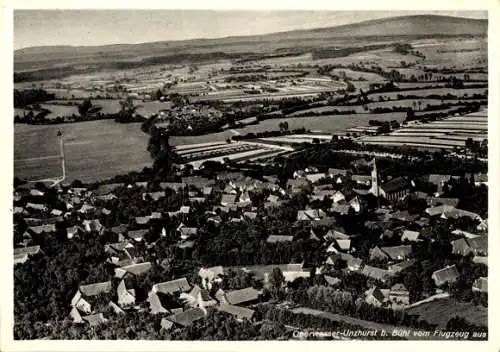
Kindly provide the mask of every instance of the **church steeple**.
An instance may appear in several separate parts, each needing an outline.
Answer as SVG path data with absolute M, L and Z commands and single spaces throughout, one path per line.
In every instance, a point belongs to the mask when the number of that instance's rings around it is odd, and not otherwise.
M 373 168 L 371 174 L 371 186 L 370 193 L 371 193 L 377 197 L 379 197 L 379 193 L 378 176 L 376 165 L 376 162 L 375 157 L 372 162 L 373 164 Z

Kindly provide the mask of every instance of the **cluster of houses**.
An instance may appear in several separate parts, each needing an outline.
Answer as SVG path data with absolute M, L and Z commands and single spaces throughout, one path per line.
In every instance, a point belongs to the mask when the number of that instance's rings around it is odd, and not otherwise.
M 75 323 L 87 323 L 93 326 L 106 322 L 109 312 L 124 314 L 130 309 L 147 310 L 152 314 L 163 314 L 162 327 L 187 326 L 204 317 L 211 308 L 233 314 L 238 319 L 253 319 L 252 304 L 259 301 L 262 292 L 251 287 L 225 292 L 219 289 L 214 295 L 210 294 L 214 282 L 221 282 L 229 270 L 244 270 L 266 284 L 272 269 L 279 266 L 287 282 L 310 276 L 310 271 L 301 264 L 282 264 L 227 268 L 219 266 L 199 269 L 200 284 L 192 284 L 185 278 L 154 284 L 147 295 L 148 307 L 137 301 L 135 287 L 127 287 L 127 278 L 144 275 L 157 263 L 145 262 L 135 251 L 136 244 L 141 242 L 154 247 L 146 239 L 152 222 L 159 219 L 176 217 L 181 220 L 177 228 L 179 248 L 189 248 L 195 246 L 199 228 L 190 224 L 190 217 L 204 216 L 207 222 L 219 225 L 224 221 L 239 222 L 244 221 L 251 222 L 262 216 L 271 208 L 284 207 L 295 194 L 306 194 L 310 201 L 308 208 L 297 210 L 296 222 L 311 224 L 310 240 L 321 241 L 327 258 L 323 266 L 316 269 L 318 274 L 323 274 L 327 283 L 335 287 L 341 280 L 328 275 L 329 266 L 338 266 L 339 262 L 345 263 L 344 270 L 359 273 L 378 282 L 387 283 L 400 272 L 414 263 L 411 243 L 420 241 L 432 217 L 451 218 L 468 217 L 479 222 L 476 233 L 456 229 L 453 233 L 458 239 L 452 241 L 453 253 L 464 256 L 473 254 L 475 262 L 487 264 L 487 220 L 474 213 L 457 208 L 459 200 L 440 197 L 444 186 L 452 177 L 448 175 L 427 175 L 425 180 L 436 185 L 438 190 L 435 194 L 411 191 L 413 181 L 399 176 L 380 184 L 375 161 L 370 175 L 353 175 L 350 170 L 330 169 L 323 174 L 313 167 L 296 171 L 283 188 L 275 176 L 265 176 L 261 179 L 252 178 L 239 171 L 219 173 L 216 179 L 194 176 L 183 177 L 179 182 L 162 182 L 152 191 L 147 182 L 104 184 L 93 190 L 62 185 L 57 187 L 57 206 L 50 206 L 43 189 L 37 189 L 34 184 L 23 184 L 14 190 L 14 215 L 22 218 L 28 227 L 14 250 L 14 264 L 22 264 L 44 250 L 37 245 L 31 245 L 33 237 L 56 232 L 57 222 L 72 223 L 65 230 L 68 239 L 88 233 L 100 234 L 111 232 L 117 235 L 118 241 L 105 246 L 108 262 L 115 265 L 115 278 L 106 282 L 81 285 L 71 301 L 70 315 Z M 166 197 L 168 192 L 182 192 L 184 201 L 176 211 L 154 211 L 150 214 L 136 217 L 128 223 L 106 228 L 99 220 L 112 215 L 113 209 L 107 205 L 117 198 L 121 189 L 138 187 L 143 201 L 154 202 Z M 386 205 L 375 208 L 377 221 L 366 221 L 365 227 L 382 230 L 381 238 L 400 238 L 399 245 L 372 247 L 368 258 L 358 258 L 354 237 L 336 224 L 336 216 L 362 213 L 366 205 L 365 196 L 384 199 Z M 366 291 L 363 297 L 370 304 L 400 309 L 410 305 L 409 292 L 400 281 L 388 289 L 374 285 Z M 411 214 L 407 211 L 395 211 L 391 204 L 407 197 L 415 197 L 425 200 L 428 207 L 423 214 Z M 431 275 L 437 289 L 456 281 L 460 274 L 454 265 L 436 271 Z M 275 234 L 269 234 L 267 243 L 279 244 L 294 241 L 294 236 Z M 487 292 L 487 278 L 479 278 L 473 286 L 474 291 Z M 265 192 L 266 197 L 262 207 L 254 204 L 253 193 Z M 352 192 L 343 192 L 340 186 L 348 181 L 357 184 Z M 313 204 L 329 198 L 332 205 L 326 209 Z M 170 306 L 166 297 L 173 297 L 183 304 Z M 163 228 L 160 236 L 166 236 L 167 230 Z M 484 176 L 477 176 L 476 180 L 485 180 Z
M 144 304 L 139 304 L 136 298 L 136 291 L 132 288 L 126 288 L 126 276 L 140 276 L 146 274 L 152 267 L 151 263 L 138 263 L 116 269 L 113 280 L 80 286 L 71 301 L 70 316 L 74 323 L 88 323 L 91 327 L 105 323 L 114 314 L 125 314 L 132 309 L 162 316 L 161 327 L 167 330 L 177 327 L 187 327 L 206 316 L 210 310 L 217 310 L 231 314 L 238 320 L 250 320 L 254 319 L 255 311 L 250 307 L 259 302 L 262 291 L 251 287 L 234 290 L 226 290 L 218 289 L 212 297 L 210 291 L 211 285 L 215 282 L 221 283 L 230 268 L 217 267 L 201 268 L 198 273 L 200 284 L 191 285 L 185 277 L 169 281 L 154 284 L 150 289 Z M 258 268 L 257 270 L 266 270 L 266 268 Z M 269 270 L 275 266 L 269 266 Z M 263 279 L 265 285 L 267 279 Z

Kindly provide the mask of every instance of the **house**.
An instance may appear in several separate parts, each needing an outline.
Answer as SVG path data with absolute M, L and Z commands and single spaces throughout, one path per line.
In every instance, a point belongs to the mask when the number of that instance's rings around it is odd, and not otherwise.
M 99 200 L 107 202 L 119 198 L 116 195 L 112 194 L 108 194 L 106 195 L 100 196 L 96 196 L 96 199 Z
M 151 263 L 149 262 L 146 262 L 142 263 L 134 264 L 126 266 L 125 266 L 118 268 L 115 269 L 115 277 L 122 280 L 128 275 L 135 276 L 139 276 L 144 274 L 148 272 L 152 267 Z
M 293 194 L 295 194 L 299 193 L 303 191 L 308 191 L 312 188 L 311 187 L 308 180 L 305 178 L 299 178 L 295 179 L 291 179 L 287 180 L 286 188 Z
M 134 289 L 130 289 L 130 290 L 126 288 L 124 280 L 121 280 L 117 288 L 118 304 L 122 308 L 131 306 L 135 304 L 135 291 Z
M 381 261 L 390 259 L 389 258 L 389 255 L 383 251 L 382 250 L 379 246 L 376 246 L 370 250 L 370 260 L 381 260 Z
M 206 315 L 204 310 L 200 308 L 192 308 L 184 311 L 167 317 L 167 319 L 174 323 L 183 326 L 181 327 L 186 327 L 190 326 L 196 321 L 205 317 L 205 315 Z
M 300 278 L 309 278 L 310 276 L 310 271 L 306 271 L 301 269 L 299 270 L 295 270 L 297 271 L 290 270 L 282 272 L 284 278 L 286 282 L 292 282 L 297 279 Z
M 104 207 L 101 211 L 102 214 L 106 216 L 110 215 L 111 213 L 111 211 L 105 208 Z
M 155 292 L 151 291 L 148 293 L 148 297 L 147 302 L 149 303 L 150 311 L 151 314 L 167 313 L 168 311 L 162 305 L 160 300 L 158 296 Z
M 445 205 L 455 207 L 457 207 L 459 203 L 459 199 L 457 198 L 451 198 L 431 197 L 427 197 L 426 199 L 428 207 L 432 207 L 441 205 Z
M 181 237 L 182 240 L 186 240 L 191 237 L 197 235 L 197 228 L 189 227 L 181 227 L 179 230 Z
M 482 264 L 488 266 L 488 257 L 486 256 L 477 256 L 477 255 L 472 258 L 472 261 L 477 264 Z
M 409 260 L 407 260 L 397 263 L 388 266 L 389 270 L 392 274 L 396 274 L 408 268 L 413 265 L 416 261 L 413 259 Z
M 33 226 L 29 226 L 28 229 L 32 232 L 39 235 L 43 233 L 51 233 L 56 231 L 55 225 L 53 224 L 47 224 L 45 225 Z
M 351 240 L 349 239 L 336 239 L 335 242 L 340 250 L 345 251 L 349 251 L 351 248 Z
M 401 177 L 397 177 L 381 185 L 380 186 L 381 191 L 385 194 L 385 198 L 389 201 L 397 201 L 407 196 L 410 192 L 410 182 L 405 178 Z
M 394 303 L 401 305 L 409 305 L 409 292 L 404 285 L 405 284 L 397 283 L 391 287 L 389 294 L 389 299 Z
M 382 290 L 375 286 L 373 286 L 373 287 L 366 291 L 365 294 L 365 302 L 369 304 L 377 307 L 381 307 L 386 302 L 388 297 L 387 298 L 386 292 L 382 292 Z
M 29 193 L 31 195 L 29 196 L 38 197 L 42 197 L 44 196 L 44 192 L 40 191 L 36 189 L 31 189 Z
M 123 236 L 127 231 L 128 227 L 128 225 L 124 224 L 119 224 L 121 225 L 110 228 L 110 231 L 119 236 Z
M 466 256 L 472 252 L 472 250 L 467 241 L 465 238 L 461 238 L 450 242 L 452 246 L 452 253 L 457 255 Z
M 70 312 L 70 317 L 74 324 L 75 323 L 82 323 L 83 321 L 82 317 L 81 316 L 79 311 L 74 307 L 73 307 Z
M 98 325 L 106 323 L 108 320 L 105 318 L 104 317 L 102 313 L 97 313 L 99 314 L 95 314 L 82 317 L 83 321 L 87 322 L 92 327 L 98 326 Z
M 330 211 L 336 213 L 340 215 L 346 215 L 348 214 L 350 209 L 351 209 L 351 205 L 348 203 L 347 202 L 343 203 L 345 201 L 343 200 L 342 200 L 338 203 L 333 203 L 330 209 Z
M 81 285 L 78 290 L 73 297 L 71 301 L 71 306 L 79 310 L 88 314 L 92 312 L 92 306 L 90 302 L 89 303 L 89 298 L 97 296 L 101 294 L 105 294 L 110 293 L 112 289 L 112 284 L 110 280 L 105 282 L 97 283 L 85 285 Z
M 50 214 L 53 216 L 59 217 L 59 216 L 63 215 L 63 211 L 62 210 L 54 209 L 53 209 Z
M 171 294 L 182 292 L 185 292 L 191 289 L 191 288 L 186 278 L 182 278 L 178 279 L 166 282 L 154 284 L 152 288 L 152 292 L 156 293 Z
M 126 314 L 125 313 L 118 305 L 111 301 L 110 301 L 108 305 L 114 312 L 114 313 L 118 315 L 122 314 Z
M 137 242 L 141 242 L 149 231 L 148 229 L 144 229 L 140 230 L 128 231 L 128 236 L 131 240 L 132 239 Z
M 234 204 L 236 201 L 236 194 L 226 194 L 226 193 L 222 195 L 222 198 L 220 204 L 223 206 L 228 206 Z
M 310 233 L 309 239 L 311 240 L 320 241 L 320 238 L 316 234 L 313 228 L 312 230 L 311 228 Z
M 336 286 L 336 285 L 340 284 L 341 280 L 339 278 L 333 277 L 326 275 L 325 274 L 324 278 L 328 285 L 332 286 Z
M 203 288 L 211 289 L 213 281 L 214 282 L 220 282 L 222 281 L 221 276 L 225 275 L 224 274 L 224 270 L 222 266 L 213 266 L 215 267 L 205 268 L 200 268 L 198 275 L 199 275 L 201 279 L 201 283 Z
M 146 216 L 142 217 L 137 217 L 135 218 L 136 224 L 141 225 L 147 225 L 149 223 L 150 219 L 150 217 L 149 216 Z
M 318 220 L 323 218 L 327 216 L 326 215 L 324 211 L 320 209 L 308 209 L 306 210 L 299 210 L 297 214 L 297 221 L 305 221 Z
M 488 278 L 486 277 L 480 277 L 474 281 L 472 288 L 473 291 L 478 292 L 482 292 L 487 293 L 488 291 Z
M 101 185 L 96 189 L 98 190 L 93 191 L 94 194 L 98 196 L 104 196 L 113 192 L 117 190 L 118 188 L 123 187 L 126 185 L 123 183 L 112 183 L 114 184 L 109 184 Z
M 314 184 L 321 180 L 326 178 L 328 176 L 324 173 L 314 173 L 312 174 L 307 174 L 305 177 L 308 181 Z
M 447 283 L 447 284 L 451 284 L 455 282 L 459 277 L 459 274 L 457 269 L 455 265 L 451 266 L 448 266 L 442 269 L 436 270 L 438 271 L 433 272 L 432 277 L 434 281 L 436 286 L 439 287 Z
M 219 311 L 228 313 L 236 317 L 237 320 L 241 321 L 245 319 L 249 320 L 253 320 L 252 319 L 255 313 L 255 311 L 251 309 L 234 305 L 222 303 L 218 305 L 217 304 L 216 309 Z
M 23 255 L 25 254 L 29 256 L 35 255 L 39 253 L 40 251 L 40 246 L 38 245 L 35 246 L 15 248 L 14 249 L 14 255 Z
M 234 305 L 242 304 L 246 304 L 257 301 L 261 292 L 251 287 L 248 288 L 226 292 L 225 297 L 228 303 Z
M 483 256 L 487 256 L 488 254 L 488 236 L 484 235 L 479 237 L 468 239 L 467 241 L 470 247 L 475 255 Z
M 414 242 L 418 241 L 418 240 L 420 233 L 416 231 L 405 230 L 402 235 L 401 238 L 401 240 L 402 242 L 407 241 Z
M 310 224 L 313 229 L 329 227 L 335 224 L 335 218 L 333 217 L 324 217 L 324 218 L 312 220 L 310 223 Z
M 451 175 L 430 174 L 430 175 L 422 177 L 423 181 L 433 184 L 437 186 L 437 193 L 442 195 L 444 186 L 451 180 Z
M 44 204 L 30 203 L 29 201 L 26 205 L 27 210 L 28 209 L 31 209 L 43 212 L 48 211 L 48 207 Z
M 293 241 L 293 236 L 277 235 L 270 235 L 265 242 L 270 243 L 289 242 Z
M 392 273 L 387 270 L 367 265 L 365 265 L 362 270 L 361 273 L 362 275 L 384 282 L 388 280 L 390 278 L 391 274 Z
M 161 189 L 165 190 L 168 189 L 178 192 L 182 190 L 186 187 L 186 184 L 181 182 L 182 183 L 176 182 L 161 182 L 159 185 Z
M 350 200 L 349 204 L 350 206 L 354 211 L 358 213 L 361 211 L 362 205 L 360 200 L 358 196 L 356 196 Z
M 396 261 L 397 260 L 399 261 L 405 259 L 410 255 L 412 254 L 412 246 L 410 245 L 400 245 L 402 246 L 381 247 L 380 248 L 383 252 L 387 254 L 390 260 Z
M 90 213 L 96 208 L 92 206 L 87 204 L 84 204 L 78 211 L 79 213 L 86 214 Z
M 148 196 L 149 196 L 152 200 L 157 201 L 166 196 L 164 191 L 156 191 L 158 192 L 154 192 L 144 193 L 142 195 L 142 199 L 145 200 L 146 200 Z
M 28 261 L 29 257 L 27 253 L 21 253 L 17 254 L 14 254 L 14 265 L 18 264 L 22 264 Z
M 203 187 L 203 195 L 206 197 L 210 196 L 212 194 L 213 190 L 213 188 L 208 186 L 204 186 L 206 187 Z
M 182 183 L 200 190 L 204 188 L 205 187 L 209 187 L 214 185 L 216 180 L 212 180 L 204 177 L 196 176 L 189 176 L 187 177 L 182 177 Z
M 186 215 L 189 214 L 191 209 L 190 206 L 181 206 L 179 210 L 179 213 L 182 214 Z
M 95 219 L 93 220 L 83 220 L 83 221 L 82 225 L 86 232 L 96 232 L 101 233 L 104 229 L 99 220 Z
M 362 185 L 369 186 L 371 182 L 371 176 L 369 175 L 352 175 L 352 181 L 356 182 L 357 184 Z
M 334 259 L 339 259 L 346 262 L 347 269 L 350 271 L 359 271 L 363 263 L 362 259 L 358 258 L 355 257 L 350 254 L 343 253 L 339 253 L 334 257 L 336 258 L 328 258 L 327 260 L 327 264 L 334 265 Z
M 337 191 L 333 194 L 332 199 L 334 203 L 339 203 L 341 201 L 345 200 L 345 196 L 342 192 L 338 191 Z
M 206 312 L 206 308 L 216 305 L 217 301 L 212 298 L 207 290 L 199 287 L 198 285 L 195 285 L 189 293 L 183 292 L 180 295 L 180 299 L 184 301 L 188 305 L 191 307 L 196 307 L 200 308 Z
M 333 179 L 335 183 L 339 184 L 343 182 L 344 177 L 347 176 L 348 170 L 330 168 L 328 170 L 328 176 Z
M 168 330 L 167 331 L 171 329 L 174 324 L 174 323 L 165 318 L 162 318 L 160 325 L 162 329 Z
M 249 220 L 255 220 L 257 217 L 257 213 L 255 212 L 245 211 L 243 214 L 244 217 Z

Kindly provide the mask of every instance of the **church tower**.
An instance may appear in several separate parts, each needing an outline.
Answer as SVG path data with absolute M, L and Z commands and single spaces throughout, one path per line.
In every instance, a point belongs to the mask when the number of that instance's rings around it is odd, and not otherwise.
M 376 161 L 374 157 L 372 164 L 373 162 L 373 168 L 371 174 L 371 185 L 370 192 L 378 198 L 379 197 L 379 193 L 378 176 L 376 165 Z

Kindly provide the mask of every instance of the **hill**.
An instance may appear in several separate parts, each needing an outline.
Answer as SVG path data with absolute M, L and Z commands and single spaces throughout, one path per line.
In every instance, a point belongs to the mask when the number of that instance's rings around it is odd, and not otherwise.
M 51 68 L 64 68 L 69 65 L 97 65 L 101 63 L 120 62 L 126 63 L 147 59 L 144 64 L 158 63 L 153 58 L 184 54 L 183 60 L 196 60 L 203 59 L 205 54 L 216 53 L 219 58 L 232 58 L 239 55 L 246 55 L 254 53 L 271 53 L 278 50 L 301 51 L 328 46 L 340 47 L 353 45 L 353 39 L 357 39 L 355 45 L 381 40 L 385 41 L 427 37 L 458 36 L 487 36 L 487 20 L 483 20 L 433 15 L 417 15 L 413 16 L 394 17 L 372 20 L 352 24 L 307 30 L 300 30 L 253 36 L 227 37 L 212 39 L 199 39 L 132 44 L 122 44 L 99 46 L 52 46 L 23 48 L 14 52 L 14 65 L 16 71 L 35 70 Z M 201 58 L 191 56 L 194 52 L 201 55 Z M 160 59 L 162 64 L 171 62 Z M 173 61 L 180 59 L 173 57 Z

